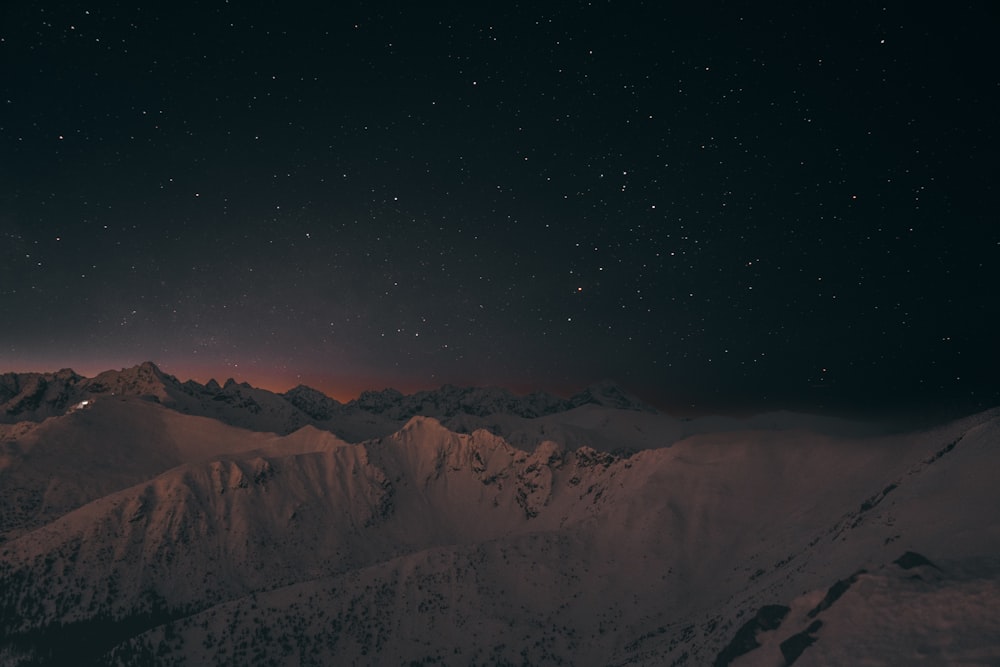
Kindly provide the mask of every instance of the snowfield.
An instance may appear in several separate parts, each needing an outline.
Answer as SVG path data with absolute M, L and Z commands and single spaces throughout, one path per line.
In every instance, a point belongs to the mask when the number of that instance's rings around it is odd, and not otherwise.
M 237 383 L 182 383 L 147 364 L 87 380 L 72 373 L 0 376 L 0 502 L 0 663 L 183 664 L 707 665 L 1000 664 L 1000 409 L 917 432 L 886 433 L 868 425 L 781 412 L 749 419 L 681 420 L 655 412 L 607 384 L 572 399 L 452 387 L 408 397 L 386 390 L 344 405 L 302 387 L 282 396 Z

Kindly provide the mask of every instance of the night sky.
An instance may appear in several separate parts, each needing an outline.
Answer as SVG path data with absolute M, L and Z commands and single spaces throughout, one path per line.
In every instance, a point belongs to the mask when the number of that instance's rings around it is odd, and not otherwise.
M 181 379 L 235 378 L 280 391 L 303 382 L 345 400 L 365 388 L 484 384 L 567 393 L 608 378 L 668 411 L 779 407 L 863 410 L 999 405 L 1000 235 L 996 211 L 1000 82 L 994 45 L 998 18 L 993 3 L 793 3 L 542 2 L 538 3 L 216 2 L 160 3 L 4 2 L 0 14 L 0 371 L 72 368 L 86 375 L 151 359 Z

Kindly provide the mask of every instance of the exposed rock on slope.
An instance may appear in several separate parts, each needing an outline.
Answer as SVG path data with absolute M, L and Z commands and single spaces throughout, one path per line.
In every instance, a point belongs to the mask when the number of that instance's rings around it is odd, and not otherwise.
M 62 413 L 66 410 L 77 395 L 77 387 L 85 379 L 67 368 L 56 373 L 7 373 L 0 375 L 0 423 L 9 423 L 22 420 L 36 420 Z
M 993 510 L 1000 502 L 992 472 L 1000 462 L 1000 418 L 991 412 L 924 433 L 860 440 L 775 431 L 702 434 L 662 448 L 621 456 L 546 440 L 528 452 L 485 430 L 456 434 L 434 419 L 417 416 L 391 435 L 351 445 L 311 426 L 285 436 L 252 433 L 146 401 L 105 397 L 91 407 L 50 420 L 7 444 L 14 462 L 3 470 L 0 489 L 28 489 L 45 476 L 74 480 L 58 461 L 77 450 L 78 485 L 65 505 L 43 503 L 9 524 L 0 552 L 0 657 L 6 665 L 72 658 L 119 664 L 353 663 L 358 664 L 709 664 L 722 658 L 732 664 L 806 664 L 815 656 L 863 657 L 850 649 L 859 632 L 846 611 L 876 615 L 880 604 L 950 603 L 969 611 L 965 636 L 904 610 L 905 629 L 873 625 L 884 635 L 860 642 L 875 659 L 918 630 L 938 656 L 990 660 L 998 649 L 990 619 L 1000 617 L 999 570 L 988 558 L 1000 548 L 1000 530 Z M 778 606 L 789 609 L 780 622 L 770 613 L 736 642 L 751 615 Z

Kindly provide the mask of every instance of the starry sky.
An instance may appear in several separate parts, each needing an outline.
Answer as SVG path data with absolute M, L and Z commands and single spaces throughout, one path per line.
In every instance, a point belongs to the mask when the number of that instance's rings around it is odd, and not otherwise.
M 766 407 L 859 410 L 1000 405 L 997 289 L 1000 285 L 1000 231 L 995 210 L 1000 84 L 993 42 L 998 17 L 990 2 L 956 2 L 930 10 L 919 3 L 745 3 L 585 2 L 496 3 L 264 2 L 87 3 L 71 1 L 4 3 L 0 15 L 0 371 L 72 368 L 86 375 L 151 359 L 180 379 L 234 378 L 281 391 L 303 382 L 344 400 L 367 388 L 483 384 L 566 393 L 607 378 L 664 409 L 711 410 Z

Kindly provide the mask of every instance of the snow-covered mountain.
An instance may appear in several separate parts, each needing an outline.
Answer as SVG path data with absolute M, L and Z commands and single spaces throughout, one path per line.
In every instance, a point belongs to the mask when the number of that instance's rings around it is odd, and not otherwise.
M 62 415 L 84 402 L 107 397 L 136 397 L 159 403 L 179 412 L 209 417 L 243 428 L 287 434 L 312 422 L 311 418 L 277 394 L 229 379 L 222 386 L 213 381 L 203 385 L 193 381 L 181 382 L 176 378 L 163 372 L 151 361 L 131 368 L 104 372 L 93 378 L 85 378 L 70 370 L 63 370 L 56 373 L 10 373 L 0 376 L 0 423 L 13 423 L 25 421 L 40 421 L 52 416 Z
M 200 387 L 145 372 L 125 382 L 104 378 L 105 392 L 67 393 L 67 411 L 44 420 L 2 425 L 0 435 L 0 664 L 518 664 L 634 665 L 928 664 L 996 664 L 1000 659 L 1000 485 L 1000 409 L 918 433 L 860 434 L 855 425 L 777 414 L 750 420 L 677 420 L 655 413 L 585 403 L 546 413 L 544 397 L 513 403 L 501 391 L 448 389 L 417 398 L 381 391 L 357 405 L 334 403 L 303 387 L 278 398 L 308 422 L 286 434 L 246 429 L 193 412 L 205 400 L 225 404 L 232 422 L 242 401 L 213 400 L 226 391 L 267 407 L 271 399 L 237 383 Z M 345 415 L 383 429 L 414 406 L 450 413 L 437 418 L 416 414 L 391 432 L 352 444 L 322 427 Z M 141 392 L 164 390 L 155 401 L 129 394 L 128 383 L 147 382 Z M 520 432 L 521 446 L 497 433 Z M 65 373 L 66 386 L 88 382 Z
M 609 381 L 596 384 L 567 399 L 540 392 L 520 396 L 502 388 L 445 386 L 408 395 L 392 389 L 366 391 L 358 398 L 344 404 L 302 384 L 281 395 L 229 379 L 221 385 L 213 379 L 203 385 L 194 381 L 182 382 L 148 362 L 132 368 L 105 372 L 90 380 L 70 371 L 0 375 L 0 436 L 15 425 L 62 415 L 100 397 L 133 397 L 151 401 L 185 414 L 207 417 L 250 430 L 289 434 L 309 424 L 353 443 L 393 434 L 415 416 L 433 417 L 455 432 L 469 433 L 484 428 L 520 447 L 530 449 L 547 440 L 556 440 L 569 447 L 587 446 L 604 451 L 623 452 L 663 446 L 697 433 L 754 429 L 782 430 L 805 429 L 831 434 L 864 434 L 880 430 L 875 425 L 787 412 L 766 414 L 743 419 L 721 417 L 677 418 L 657 411 Z
M 429 416 L 445 421 L 470 417 L 483 418 L 499 415 L 528 419 L 565 412 L 584 405 L 657 414 L 656 410 L 609 382 L 595 385 L 566 400 L 540 391 L 519 397 L 506 389 L 445 386 L 408 395 L 393 389 L 364 391 L 359 398 L 343 404 L 314 389 L 300 385 L 281 395 L 230 379 L 221 385 L 213 379 L 203 385 L 191 380 L 184 382 L 162 371 L 151 361 L 134 367 L 104 372 L 94 378 L 85 378 L 68 369 L 53 373 L 9 373 L 0 375 L 0 425 L 41 420 L 64 414 L 84 402 L 101 396 L 140 397 L 183 413 L 210 417 L 241 428 L 287 434 L 309 424 L 331 431 L 348 440 L 357 441 L 387 435 L 399 429 L 413 416 Z

